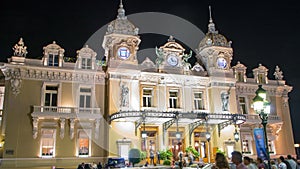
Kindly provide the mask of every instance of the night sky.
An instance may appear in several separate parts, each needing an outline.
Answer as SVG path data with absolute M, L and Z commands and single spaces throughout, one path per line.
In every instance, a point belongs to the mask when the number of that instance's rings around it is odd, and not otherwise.
M 298 52 L 300 35 L 300 17 L 299 6 L 296 5 L 296 0 L 288 0 L 276 2 L 261 2 L 260 0 L 248 1 L 227 1 L 221 0 L 217 1 L 183 0 L 154 0 L 150 1 L 140 0 L 123 0 L 124 7 L 127 15 L 144 12 L 160 12 L 175 15 L 190 22 L 206 33 L 209 16 L 208 13 L 208 6 L 212 5 L 212 14 L 214 22 L 218 31 L 231 41 L 234 52 L 232 66 L 239 61 L 247 67 L 247 76 L 252 77 L 252 69 L 257 67 L 260 62 L 269 69 L 269 79 L 274 79 L 273 73 L 276 65 L 280 66 L 287 84 L 293 86 L 293 91 L 289 94 L 290 98 L 291 117 L 293 121 L 294 137 L 296 143 L 300 143 L 300 125 L 295 123 L 300 119 L 300 115 L 297 111 L 300 107 L 300 74 L 298 62 L 300 61 Z M 65 49 L 65 56 L 75 57 L 76 53 L 95 32 L 103 26 L 116 18 L 119 1 L 117 0 L 61 1 L 57 0 L 45 1 L 20 1 L 2 0 L 0 3 L 0 61 L 5 62 L 13 53 L 12 47 L 22 36 L 28 49 L 28 58 L 40 58 L 43 54 L 43 47 L 55 41 Z M 149 34 L 140 35 L 142 39 L 140 49 L 150 48 L 163 45 L 166 41 L 167 37 L 161 35 Z M 194 36 L 200 43 L 201 37 Z M 98 57 L 104 56 L 98 53 Z

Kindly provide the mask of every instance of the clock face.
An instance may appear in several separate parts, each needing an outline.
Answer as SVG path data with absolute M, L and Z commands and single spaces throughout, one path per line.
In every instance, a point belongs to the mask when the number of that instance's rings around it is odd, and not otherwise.
M 226 59 L 225 59 L 221 57 L 220 56 L 217 60 L 217 64 L 218 68 L 222 68 L 223 69 L 227 67 L 227 63 Z
M 119 58 L 124 59 L 128 59 L 130 55 L 130 50 L 126 47 L 121 47 L 119 48 L 118 49 L 117 54 Z
M 168 64 L 172 66 L 176 66 L 178 63 L 178 59 L 174 54 L 173 56 L 172 54 L 168 56 L 167 60 Z

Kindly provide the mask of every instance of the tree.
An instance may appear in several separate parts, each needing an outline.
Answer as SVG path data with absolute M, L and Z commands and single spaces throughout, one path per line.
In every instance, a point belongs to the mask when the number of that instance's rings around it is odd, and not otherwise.
M 134 167 L 134 164 L 139 163 L 141 160 L 141 151 L 139 149 L 133 148 L 131 149 L 130 149 L 128 157 L 129 157 L 129 163 L 130 161 L 133 165 Z

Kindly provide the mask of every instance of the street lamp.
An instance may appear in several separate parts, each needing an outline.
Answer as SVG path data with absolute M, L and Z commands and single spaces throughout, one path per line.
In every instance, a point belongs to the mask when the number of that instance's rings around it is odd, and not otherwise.
M 239 133 L 235 127 L 234 138 L 237 143 L 239 140 Z
M 142 138 L 146 138 L 147 136 L 147 132 L 145 130 L 145 122 L 143 122 L 143 128 L 144 126 L 142 133 Z
M 256 95 L 253 99 L 253 107 L 256 113 L 259 114 L 260 119 L 262 120 L 261 124 L 263 125 L 265 140 L 264 139 L 265 143 L 266 151 L 267 156 L 268 164 L 269 169 L 271 169 L 270 161 L 270 157 L 268 144 L 268 140 L 267 135 L 266 128 L 268 121 L 268 116 L 270 112 L 270 103 L 266 100 L 267 92 L 262 87 L 262 85 L 258 85 L 259 88 L 256 91 Z

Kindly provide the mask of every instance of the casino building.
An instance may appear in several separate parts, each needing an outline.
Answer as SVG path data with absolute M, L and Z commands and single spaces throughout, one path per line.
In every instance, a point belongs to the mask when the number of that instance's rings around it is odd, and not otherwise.
M 76 62 L 69 62 L 64 55 L 64 50 L 58 43 L 54 42 L 43 48 L 43 57 L 39 59 L 30 59 L 25 57 L 27 53 L 27 48 L 22 38 L 13 48 L 14 52 L 7 63 L 1 63 L 2 81 L 0 104 L 3 108 L 1 120 L 1 147 L 2 167 L 12 168 L 42 166 L 59 166 L 76 165 L 82 162 L 104 162 L 106 157 L 117 156 L 128 158 L 128 151 L 132 148 L 137 148 L 149 154 L 149 151 L 170 150 L 175 154 L 191 146 L 199 152 L 200 158 L 207 162 L 212 161 L 217 150 L 224 151 L 229 158 L 232 150 L 239 150 L 244 154 L 255 158 L 257 154 L 253 132 L 255 128 L 262 127 L 261 120 L 252 107 L 252 101 L 259 84 L 266 90 L 271 107 L 267 125 L 268 145 L 272 158 L 282 155 L 290 154 L 295 155 L 289 105 L 288 94 L 293 89 L 283 79 L 282 70 L 277 66 L 274 72 L 274 79 L 268 79 L 268 69 L 260 63 L 253 71 L 253 79 L 246 76 L 247 67 L 239 61 L 235 66 L 230 63 L 234 56 L 230 41 L 218 32 L 211 17 L 208 26 L 208 30 L 204 38 L 199 40 L 199 47 L 195 49 L 197 61 L 192 65 L 187 61 L 192 57 L 192 53 L 186 50 L 171 35 L 165 44 L 157 44 L 155 59 L 147 58 L 139 64 L 137 53 L 141 40 L 138 34 L 138 28 L 126 18 L 122 2 L 116 19 L 109 23 L 102 45 L 105 52 L 102 59 L 97 59 L 97 53 L 87 45 L 77 51 Z

